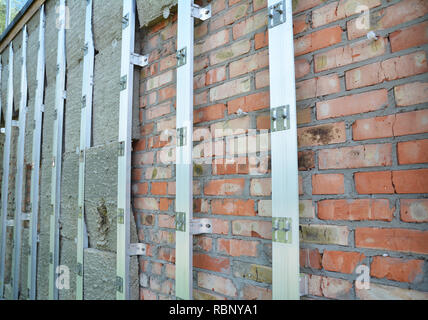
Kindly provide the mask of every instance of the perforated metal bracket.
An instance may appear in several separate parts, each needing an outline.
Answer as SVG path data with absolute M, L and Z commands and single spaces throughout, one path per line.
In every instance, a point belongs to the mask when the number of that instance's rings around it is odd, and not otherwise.
M 187 127 L 177 128 L 177 146 L 182 147 L 182 146 L 186 146 L 187 142 Z
M 140 55 L 135 53 L 131 53 L 130 58 L 130 63 L 136 66 L 143 67 L 148 65 L 148 56 L 146 55 Z
M 300 274 L 299 280 L 300 292 L 300 296 L 307 296 L 309 293 L 309 279 L 308 275 L 304 274 Z
M 186 230 L 186 213 L 184 212 L 176 212 L 175 220 L 176 230 L 179 231 L 185 232 Z
M 178 68 L 186 64 L 187 62 L 187 47 L 185 47 L 177 51 L 176 55 L 177 63 L 177 68 Z
M 146 245 L 142 243 L 132 243 L 129 245 L 129 249 L 128 252 L 129 256 L 141 256 L 146 255 Z
M 273 227 L 272 232 L 272 240 L 275 242 L 286 243 L 288 244 L 292 242 L 292 234 L 291 230 L 292 220 L 291 218 L 272 218 Z
M 268 8 L 268 26 L 269 28 L 273 28 L 277 26 L 286 22 L 286 7 L 285 0 L 283 0 L 273 5 Z
M 211 8 L 211 4 L 206 6 L 207 7 L 201 7 L 195 4 L 193 4 L 192 7 L 192 17 L 196 18 L 200 20 L 204 21 L 210 18 L 211 18 L 212 13 Z
M 213 232 L 212 227 L 212 223 L 210 219 L 193 219 L 191 222 L 191 228 L 190 232 L 194 235 L 203 234 L 209 234 Z
M 122 29 L 126 29 L 129 25 L 129 14 L 126 14 L 122 19 Z
M 274 132 L 282 131 L 290 129 L 290 107 L 291 106 L 287 105 L 271 109 L 271 131 Z

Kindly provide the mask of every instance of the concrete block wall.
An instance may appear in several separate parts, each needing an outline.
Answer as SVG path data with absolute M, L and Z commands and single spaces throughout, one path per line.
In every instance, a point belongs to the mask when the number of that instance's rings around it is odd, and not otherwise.
M 428 122 L 427 29 L 428 6 L 425 0 L 293 0 L 299 153 L 301 272 L 309 275 L 309 299 L 428 299 L 428 201 Z M 194 217 L 209 217 L 213 220 L 214 234 L 194 237 L 194 298 L 199 299 L 271 299 L 271 193 L 268 149 L 254 154 L 232 153 L 236 162 L 209 161 L 212 152 L 218 157 L 220 150 L 232 151 L 229 135 L 223 144 L 219 138 L 212 146 L 206 143 L 215 129 L 234 129 L 237 151 L 257 132 L 260 145 L 268 146 L 263 134 L 269 129 L 269 81 L 266 0 L 212 0 L 213 17 L 205 22 L 195 22 L 194 124 L 195 128 Z M 133 207 L 136 213 L 140 241 L 148 244 L 148 255 L 140 259 L 140 299 L 170 299 L 174 297 L 175 257 L 174 201 L 175 185 L 175 165 L 167 156 L 173 156 L 175 144 L 176 50 L 176 14 L 142 31 L 141 51 L 150 56 L 149 66 L 142 70 L 140 88 L 140 137 L 134 143 L 133 170 Z M 370 267 L 370 290 L 358 289 L 355 284 L 359 264 Z M 365 36 L 370 29 L 377 33 L 378 40 L 369 40 Z M 359 14 L 361 10 L 368 10 L 364 17 Z M 365 27 L 364 21 L 370 21 L 370 27 Z

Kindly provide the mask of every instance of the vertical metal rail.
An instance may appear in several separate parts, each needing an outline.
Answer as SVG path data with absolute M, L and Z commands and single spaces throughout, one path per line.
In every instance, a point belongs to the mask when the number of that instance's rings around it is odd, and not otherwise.
M 65 8 L 66 0 L 60 0 L 59 7 L 59 17 L 58 22 L 59 24 L 56 75 L 55 119 L 54 121 L 53 142 L 52 176 L 51 205 L 53 206 L 50 218 L 50 253 L 49 276 L 49 300 L 58 300 L 58 290 L 56 283 L 57 268 L 59 264 L 59 226 L 61 195 L 61 182 L 62 160 L 63 132 L 64 108 L 66 96 L 65 85 L 66 70 L 65 25 Z
M 134 53 L 135 45 L 136 5 L 135 0 L 123 0 L 122 37 L 121 60 L 120 94 L 118 148 L 118 165 L 117 224 L 117 259 L 116 296 L 117 300 L 130 300 L 130 281 L 129 276 L 130 256 L 144 255 L 147 247 L 143 244 L 130 244 L 130 219 L 132 218 L 130 204 L 131 198 L 130 194 L 131 184 L 131 158 L 132 136 L 132 117 L 134 73 L 134 66 L 144 67 L 148 62 L 148 57 Z
M 91 147 L 92 115 L 93 89 L 94 57 L 95 52 L 92 28 L 92 0 L 86 0 L 85 38 L 83 70 L 82 93 L 82 99 L 80 139 L 79 172 L 78 201 L 79 212 L 78 217 L 77 254 L 76 277 L 76 300 L 83 300 L 84 250 L 88 246 L 87 235 L 85 220 L 85 177 L 86 155 L 86 150 Z
M 26 133 L 26 121 L 27 105 L 28 89 L 26 64 L 27 60 L 27 44 L 28 40 L 27 27 L 25 24 L 23 31 L 21 66 L 21 91 L 19 113 L 19 132 L 17 150 L 17 159 L 16 166 L 17 170 L 15 188 L 15 195 L 14 240 L 14 244 L 12 264 L 12 273 L 13 299 L 18 301 L 20 290 L 21 253 L 22 233 L 22 222 L 24 219 L 22 207 L 22 198 L 24 163 L 25 133 Z
M 11 136 L 12 122 L 14 89 L 13 84 L 13 70 L 14 60 L 12 42 L 9 46 L 9 65 L 8 78 L 7 101 L 7 107 L 5 115 L 5 138 L 3 158 L 3 166 L 2 189 L 1 198 L 2 202 L 1 215 L 1 240 L 0 263 L 0 299 L 4 298 L 5 263 L 6 253 L 6 238 L 7 226 L 8 204 L 9 182 L 10 158 Z
M 272 169 L 272 210 L 273 232 L 272 254 L 273 282 L 273 299 L 299 299 L 299 216 L 297 144 L 296 100 L 295 85 L 294 54 L 292 12 L 292 0 L 268 0 L 269 53 L 270 65 L 270 95 L 271 117 L 271 147 Z
M 6 10 L 5 25 L 5 29 L 7 28 L 11 21 L 11 6 L 12 0 L 6 0 Z
M 42 120 L 44 109 L 44 105 L 45 65 L 45 34 L 46 22 L 45 18 L 44 5 L 42 5 L 40 9 L 39 37 L 38 44 L 37 74 L 34 115 L 33 133 L 32 156 L 31 189 L 31 205 L 30 222 L 28 244 L 29 249 L 28 256 L 28 273 L 27 282 L 29 300 L 36 300 L 37 257 L 38 249 L 38 225 L 39 203 L 39 190 L 40 172 L 41 150 L 42 126 Z
M 193 72 L 194 52 L 193 48 L 194 42 L 194 18 L 205 20 L 211 16 L 211 7 L 201 8 L 195 5 L 192 0 L 178 0 L 177 60 L 177 102 L 176 119 L 177 135 L 176 158 L 176 275 L 176 299 L 192 300 L 192 259 L 193 245 L 192 238 L 193 234 L 208 233 L 212 232 L 210 223 L 205 219 L 203 226 L 209 226 L 206 231 L 195 231 L 193 225 L 201 226 L 193 218 L 193 164 L 192 160 L 193 138 Z

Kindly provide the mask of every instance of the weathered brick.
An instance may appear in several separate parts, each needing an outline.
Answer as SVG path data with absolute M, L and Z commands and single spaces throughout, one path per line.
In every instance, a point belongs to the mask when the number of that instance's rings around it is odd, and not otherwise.
M 425 110 L 403 113 L 396 114 L 396 120 L 393 127 L 394 136 L 400 136 L 413 134 L 424 133 L 428 132 L 428 111 L 426 108 Z
M 205 85 L 208 86 L 213 84 L 219 82 L 226 80 L 226 69 L 224 66 L 218 68 L 209 70 L 206 74 L 206 81 Z
M 422 22 L 422 23 L 406 28 L 398 30 L 390 34 L 389 38 L 390 38 L 392 52 L 396 52 L 402 50 L 412 47 L 424 45 L 424 44 L 428 43 L 428 22 Z
M 299 259 L 300 261 L 300 266 L 302 267 L 314 269 L 320 269 L 322 268 L 321 261 L 322 259 L 318 249 L 310 249 L 306 248 L 304 249 L 300 249 Z
M 251 82 L 249 77 L 245 77 L 227 82 L 214 88 L 210 89 L 210 101 L 214 102 L 215 101 L 224 99 L 250 91 L 250 86 Z
M 219 196 L 224 195 L 241 195 L 244 189 L 245 181 L 244 179 L 228 179 L 226 180 L 212 180 L 208 181 L 205 185 L 204 190 L 205 195 L 215 195 Z
M 229 25 L 242 18 L 246 16 L 249 7 L 248 3 L 244 3 L 240 5 L 235 7 L 234 7 L 229 10 L 224 14 L 213 19 L 212 20 L 210 24 L 210 30 L 212 31 L 227 25 Z
M 399 86 L 394 87 L 395 98 L 397 106 L 407 106 L 424 103 L 428 102 L 428 82 L 413 82 L 415 83 L 410 83 Z
M 321 125 L 310 127 L 298 128 L 298 141 L 299 147 L 315 146 L 339 143 L 346 141 L 346 134 L 344 121 L 336 123 Z
M 201 54 L 212 50 L 223 45 L 227 44 L 229 41 L 229 31 L 227 30 L 222 30 L 203 39 L 198 41 L 194 48 L 194 55 L 197 56 Z
M 145 177 L 147 180 L 162 179 L 168 179 L 172 177 L 171 168 L 169 167 L 150 167 L 152 168 L 147 168 L 146 172 Z
M 322 277 L 321 284 L 321 291 L 323 296 L 328 298 L 335 299 L 350 299 L 351 295 L 352 283 L 346 280 L 328 277 Z
M 325 270 L 350 274 L 352 274 L 360 262 L 365 258 L 364 254 L 357 252 L 332 251 L 328 250 L 324 250 L 322 260 L 322 265 Z
M 375 256 L 370 266 L 370 276 L 378 278 L 385 278 L 391 280 L 403 282 L 413 283 L 418 277 L 420 281 L 423 270 L 422 270 L 424 262 L 423 260 L 406 260 L 398 258 L 387 257 L 379 256 Z
M 296 78 L 300 78 L 306 75 L 310 72 L 310 65 L 306 59 L 298 59 L 296 60 L 295 61 L 295 76 Z
M 173 70 L 169 70 L 171 71 L 168 71 L 159 75 L 149 79 L 147 82 L 146 86 L 146 90 L 149 91 L 156 88 L 160 87 L 172 81 L 173 79 Z
M 354 175 L 356 191 L 360 194 L 389 194 L 394 193 L 394 188 L 392 184 L 392 175 L 391 171 L 383 171 L 381 172 L 358 172 Z
M 135 198 L 134 201 L 135 208 L 142 210 L 159 210 L 159 203 L 158 199 L 152 198 Z
M 318 77 L 306 80 L 296 83 L 296 97 L 297 101 L 326 95 L 334 93 L 340 92 L 340 83 L 339 78 L 337 74 L 333 74 L 325 76 Z
M 250 112 L 268 108 L 270 105 L 270 95 L 268 90 L 263 92 L 257 93 L 238 98 L 228 102 L 227 104 L 228 108 L 228 114 L 235 114 L 240 110 L 244 112 Z
M 271 300 L 272 298 L 272 293 L 271 289 L 267 288 L 258 287 L 253 285 L 247 284 L 246 283 L 243 289 L 243 299 L 248 300 Z
M 392 163 L 392 144 L 371 144 L 369 145 L 362 145 L 351 147 L 347 147 L 332 149 L 324 149 L 319 151 L 319 168 L 323 170 L 328 169 L 335 169 L 356 168 L 380 166 L 390 166 Z
M 391 115 L 389 116 L 385 116 L 366 119 L 359 119 L 354 122 L 353 127 L 353 140 L 360 140 L 373 139 L 384 138 L 393 136 L 393 126 L 396 119 L 395 115 Z
M 267 25 L 267 16 L 265 12 L 261 12 L 244 20 L 233 26 L 233 39 L 237 39 L 245 35 L 253 32 Z
M 229 60 L 249 52 L 251 45 L 250 40 L 246 39 L 244 39 L 244 40 L 236 42 L 229 46 L 218 50 L 210 54 L 210 64 L 213 65 Z
M 255 216 L 256 214 L 254 208 L 255 205 L 254 200 L 228 199 L 224 199 L 220 200 L 211 200 L 212 213 L 215 214 L 223 215 L 246 216 Z
M 397 149 L 398 161 L 400 165 L 409 164 L 428 163 L 428 139 L 423 140 L 414 140 L 405 142 L 401 142 L 397 144 Z
M 346 86 L 348 90 L 362 87 L 376 84 L 385 81 L 389 81 L 424 73 L 428 71 L 428 66 L 425 52 L 418 52 L 403 56 L 402 56 L 371 64 L 348 71 L 345 73 L 346 79 Z
M 324 0 L 299 0 L 301 1 L 296 1 L 292 2 L 293 8 L 293 14 L 301 12 L 314 7 L 324 2 L 322 1 Z
M 407 229 L 372 228 L 357 228 L 355 231 L 355 243 L 356 247 L 360 247 L 385 250 L 420 253 L 423 254 L 428 254 L 428 231 L 413 230 Z
M 251 196 L 270 196 L 272 193 L 272 183 L 270 178 L 261 178 L 259 179 L 253 179 L 251 180 L 250 191 Z
M 324 220 L 349 220 L 353 221 L 368 220 L 373 220 L 392 221 L 395 209 L 395 207 L 391 207 L 389 200 L 385 199 L 354 199 L 356 200 L 348 199 L 334 199 L 330 200 L 322 200 L 318 202 L 318 218 Z
M 251 237 L 268 239 L 272 239 L 272 223 L 267 221 L 263 221 L 257 220 L 258 221 L 250 220 L 233 220 L 232 223 L 232 235 Z
M 151 185 L 151 194 L 156 195 L 166 195 L 167 193 L 167 182 L 152 182 Z
M 407 222 L 428 222 L 428 199 L 401 199 L 400 202 L 401 212 L 400 210 L 401 220 Z
M 237 296 L 237 289 L 233 283 L 230 279 L 214 275 L 201 272 L 198 272 L 198 278 L 197 282 L 199 287 L 204 288 L 208 290 L 213 291 L 229 296 L 233 297 Z
M 349 232 L 348 227 L 344 226 L 324 225 L 300 225 L 300 241 L 307 243 L 327 244 L 348 245 L 348 238 Z
M 234 257 L 243 256 L 247 256 L 256 257 L 258 252 L 257 249 L 258 241 L 252 241 L 233 239 L 221 239 L 221 238 L 217 240 L 217 250 L 221 253 L 226 253 L 226 254 Z
M 344 194 L 344 174 L 313 174 L 312 177 L 312 194 Z
M 254 281 L 258 282 L 272 284 L 272 268 L 267 266 L 255 264 L 251 264 L 247 262 L 241 262 L 235 261 L 233 265 L 233 274 L 235 277 L 248 279 Z
M 317 31 L 314 32 L 294 40 L 295 56 L 301 55 L 321 49 L 341 42 L 342 38 L 342 29 L 338 26 L 335 26 L 328 28 Z
M 356 295 L 358 299 L 363 300 L 428 300 L 428 293 L 414 290 L 406 289 L 385 285 L 378 284 L 374 283 L 370 283 L 370 289 L 360 289 L 356 288 Z
M 207 107 L 201 108 L 194 110 L 194 124 L 198 123 L 216 120 L 224 118 L 224 114 L 226 107 L 224 104 L 216 104 Z
M 312 200 L 300 200 L 299 203 L 299 214 L 300 218 L 306 218 L 311 219 L 315 217 L 315 212 L 314 207 L 312 203 Z M 258 201 L 258 215 L 261 216 L 267 216 L 271 217 L 272 215 L 272 200 L 262 200 Z
M 263 50 L 255 54 L 233 62 L 229 66 L 229 73 L 231 79 L 240 75 L 247 74 L 251 72 L 267 66 L 269 63 L 268 50 Z
M 301 15 L 297 17 L 293 17 L 293 33 L 296 34 L 306 31 L 309 27 L 308 21 L 306 15 Z
M 317 113 L 317 119 L 321 120 L 330 118 L 346 116 L 378 110 L 384 107 L 388 104 L 387 89 L 382 89 L 373 91 L 351 95 L 316 103 Z
M 198 268 L 212 271 L 222 273 L 228 273 L 230 270 L 230 263 L 228 258 L 220 257 L 215 257 L 205 254 L 198 253 L 194 253 L 193 256 L 193 264 L 195 268 Z
M 396 193 L 402 194 L 419 193 L 428 193 L 428 169 L 420 169 L 418 170 L 412 170 L 392 171 L 392 178 Z

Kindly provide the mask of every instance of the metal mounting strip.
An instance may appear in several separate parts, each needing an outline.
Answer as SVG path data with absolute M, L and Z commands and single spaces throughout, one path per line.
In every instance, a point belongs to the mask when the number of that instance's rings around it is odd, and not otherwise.
M 135 0 L 123 0 L 122 40 L 121 57 L 121 84 L 119 114 L 119 130 L 118 139 L 119 143 L 118 166 L 118 189 L 117 200 L 118 212 L 117 235 L 117 265 L 116 269 L 117 275 L 116 298 L 119 300 L 126 300 L 130 299 L 130 285 L 129 276 L 130 258 L 129 254 L 130 242 L 130 228 L 131 210 L 130 206 L 131 200 L 130 196 L 131 184 L 131 154 L 132 122 L 133 91 L 134 65 L 131 61 L 131 53 L 134 53 L 135 39 L 136 9 L 136 5 Z
M 6 254 L 6 240 L 7 224 L 8 206 L 9 180 L 10 162 L 11 134 L 12 125 L 13 103 L 14 90 L 13 83 L 13 73 L 14 57 L 12 43 L 9 46 L 8 88 L 7 91 L 7 103 L 5 115 L 5 137 L 3 159 L 3 167 L 2 188 L 1 199 L 2 203 L 1 212 L 1 239 L 0 262 L 0 299 L 4 299 L 5 262 Z
M 136 66 L 143 67 L 148 65 L 148 56 L 146 55 L 140 55 L 135 53 L 131 53 L 130 60 L 132 64 Z
M 13 299 L 18 301 L 20 292 L 21 260 L 22 227 L 22 190 L 23 186 L 24 156 L 26 121 L 28 88 L 26 64 L 27 60 L 26 56 L 27 52 L 28 35 L 27 34 L 27 26 L 25 25 L 23 29 L 23 37 L 21 50 L 22 54 L 21 81 L 20 93 L 19 122 L 19 134 L 17 148 L 16 176 L 15 191 L 15 215 L 14 238 L 14 246 L 12 262 L 12 275 Z
M 58 289 L 56 285 L 57 272 L 57 268 L 59 264 L 59 224 L 60 214 L 61 192 L 62 147 L 63 143 L 63 135 L 65 96 L 66 60 L 65 35 L 65 23 L 66 1 L 60 0 L 59 5 L 58 32 L 57 65 L 55 97 L 55 116 L 53 135 L 53 151 L 52 182 L 51 197 L 52 213 L 50 217 L 50 244 L 49 248 L 51 257 L 49 267 L 49 300 L 58 300 Z
M 177 135 L 176 158 L 176 209 L 177 215 L 176 242 L 176 299 L 192 300 L 192 256 L 193 234 L 199 234 L 205 231 L 210 232 L 208 226 L 212 223 L 202 223 L 202 220 L 193 220 L 193 172 L 192 153 L 193 141 L 192 137 L 193 131 L 193 91 L 194 37 L 194 17 L 204 20 L 211 16 L 211 7 L 201 8 L 195 5 L 193 0 L 178 0 L 178 19 L 177 46 L 178 50 L 177 55 L 177 104 L 176 121 Z
M 76 300 L 83 300 L 84 281 L 84 249 L 88 247 L 88 238 L 85 220 L 85 185 L 86 151 L 91 147 L 92 125 L 93 86 L 94 70 L 94 62 L 95 52 L 92 27 L 92 22 L 93 0 L 86 0 L 85 36 L 85 45 L 83 65 L 82 94 L 81 123 L 80 133 L 79 164 L 78 199 L 77 228 L 77 259 L 76 263 L 78 267 L 76 277 Z
M 270 87 L 270 100 L 272 120 L 271 141 L 272 193 L 272 213 L 273 231 L 272 254 L 272 279 L 273 299 L 299 299 L 299 214 L 297 148 L 296 101 L 294 61 L 293 29 L 292 20 L 292 0 L 268 0 L 268 15 L 274 15 L 270 17 L 269 30 Z

